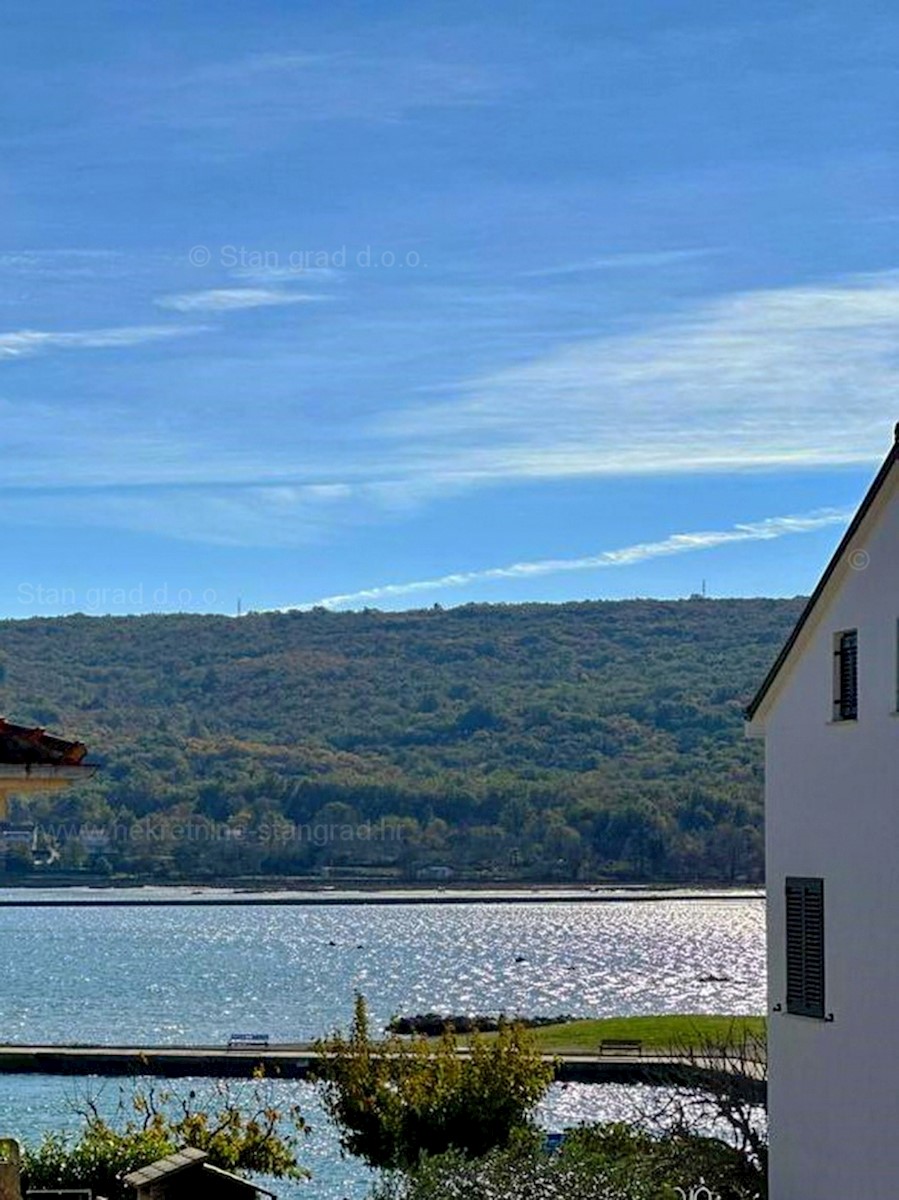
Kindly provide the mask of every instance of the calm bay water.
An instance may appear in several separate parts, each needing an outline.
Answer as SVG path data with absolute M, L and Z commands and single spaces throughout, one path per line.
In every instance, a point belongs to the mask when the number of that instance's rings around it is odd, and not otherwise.
M 308 907 L 0 908 L 4 968 L 0 1010 L 0 1039 L 12 1042 L 221 1043 L 234 1031 L 261 1030 L 284 1042 L 315 1037 L 349 1020 L 354 990 L 365 992 L 376 1020 L 385 1022 L 391 1014 L 427 1011 L 592 1016 L 662 1012 L 764 1012 L 764 907 L 760 899 L 614 903 L 557 903 Z M 333 1132 L 327 1128 L 307 1085 L 279 1084 L 301 1098 L 314 1128 L 303 1156 L 316 1175 L 313 1183 L 277 1188 L 280 1197 L 308 1196 L 320 1200 L 365 1196 L 368 1176 L 354 1161 L 340 1161 Z M 64 1101 L 77 1086 L 72 1080 L 0 1076 L 2 1127 L 26 1137 L 64 1121 Z M 633 1089 L 568 1085 L 555 1088 L 541 1116 L 547 1127 L 622 1113 L 634 1100 Z M 116 1083 L 97 1081 L 113 1097 Z M 705 976 L 727 977 L 723 982 L 701 982 Z
M 4 1041 L 78 1041 L 137 1044 L 222 1042 L 234 1031 L 257 1028 L 284 1042 L 316 1037 L 349 1018 L 354 990 L 365 992 L 376 1018 L 427 1010 L 588 1016 L 661 1012 L 754 1012 L 763 1010 L 763 903 L 759 900 L 599 904 L 569 903 L 511 905 L 296 907 L 32 908 L 0 910 L 4 968 L 0 1021 Z M 727 976 L 727 982 L 703 983 L 708 975 Z

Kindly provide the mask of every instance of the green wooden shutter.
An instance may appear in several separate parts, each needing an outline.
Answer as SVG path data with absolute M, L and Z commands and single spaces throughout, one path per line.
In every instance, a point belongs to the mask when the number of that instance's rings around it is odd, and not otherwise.
M 825 1014 L 824 973 L 824 913 L 823 880 L 819 878 L 787 877 L 785 891 L 786 927 L 786 1005 L 788 1013 L 824 1019 Z

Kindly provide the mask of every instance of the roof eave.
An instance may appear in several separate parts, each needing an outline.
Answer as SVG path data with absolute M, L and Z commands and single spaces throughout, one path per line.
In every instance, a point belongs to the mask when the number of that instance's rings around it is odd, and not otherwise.
M 783 647 L 756 694 L 745 710 L 744 716 L 747 722 L 747 735 L 760 736 L 764 733 L 763 724 L 768 700 L 774 685 L 790 658 L 797 643 L 822 599 L 825 592 L 838 567 L 849 550 L 861 527 L 899 459 L 899 425 L 897 425 L 894 443 L 833 555 Z

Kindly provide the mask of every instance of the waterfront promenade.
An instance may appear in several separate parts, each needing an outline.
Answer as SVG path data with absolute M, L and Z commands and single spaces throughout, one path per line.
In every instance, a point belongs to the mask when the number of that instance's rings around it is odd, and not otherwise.
M 320 1056 L 309 1044 L 281 1044 L 262 1049 L 230 1049 L 220 1046 L 155 1046 L 45 1045 L 1 1044 L 0 1049 L 0 1073 L 15 1074 L 130 1076 L 249 1078 L 261 1067 L 267 1076 L 286 1079 L 304 1079 L 310 1075 Z M 574 1053 L 543 1056 L 553 1064 L 558 1082 L 603 1083 L 642 1083 L 659 1084 L 700 1080 L 716 1071 L 715 1063 L 686 1062 L 682 1056 L 651 1051 L 640 1056 Z M 761 1065 L 747 1079 L 747 1085 L 764 1093 L 764 1070 Z

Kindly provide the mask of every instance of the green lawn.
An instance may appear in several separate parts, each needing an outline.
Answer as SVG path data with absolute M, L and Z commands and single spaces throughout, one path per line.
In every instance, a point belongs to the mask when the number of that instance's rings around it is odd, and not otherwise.
M 597 1053 L 602 1039 L 637 1039 L 642 1041 L 645 1049 L 665 1049 L 686 1044 L 695 1044 L 703 1039 L 738 1041 L 744 1032 L 759 1037 L 764 1036 L 766 1018 L 759 1016 L 683 1015 L 662 1015 L 656 1016 L 614 1017 L 591 1020 L 580 1020 L 540 1028 L 533 1031 L 539 1046 L 545 1053 Z

